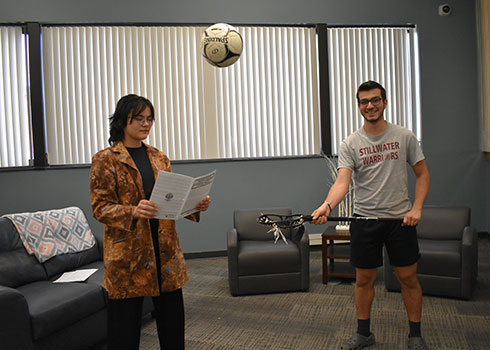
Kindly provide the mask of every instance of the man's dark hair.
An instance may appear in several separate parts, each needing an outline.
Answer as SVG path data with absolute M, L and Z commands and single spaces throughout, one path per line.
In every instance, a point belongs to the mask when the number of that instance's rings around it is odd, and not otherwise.
M 367 91 L 375 89 L 380 89 L 381 91 L 381 96 L 384 102 L 385 99 L 386 101 L 386 91 L 384 87 L 378 83 L 374 81 L 366 81 L 359 86 L 356 96 L 358 103 L 359 101 L 359 92 L 362 91 Z
M 118 100 L 114 114 L 109 118 L 110 122 L 110 137 L 108 141 L 110 145 L 117 141 L 122 141 L 124 137 L 124 130 L 127 124 L 128 115 L 131 115 L 131 120 L 149 106 L 151 113 L 151 118 L 154 119 L 154 108 L 151 102 L 146 98 L 133 94 L 129 94 Z

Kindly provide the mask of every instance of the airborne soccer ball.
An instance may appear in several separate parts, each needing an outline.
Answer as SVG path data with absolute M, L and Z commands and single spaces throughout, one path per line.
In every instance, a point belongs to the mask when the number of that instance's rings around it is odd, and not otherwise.
M 217 23 L 207 28 L 204 32 L 201 38 L 201 49 L 203 57 L 212 65 L 218 67 L 227 67 L 236 62 L 240 57 L 243 47 L 243 43 L 242 38 L 237 29 L 230 25 L 223 23 Z

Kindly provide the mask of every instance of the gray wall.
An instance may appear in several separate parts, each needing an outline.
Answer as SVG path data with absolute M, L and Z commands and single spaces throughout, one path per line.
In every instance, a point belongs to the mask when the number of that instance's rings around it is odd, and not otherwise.
M 129 1 L 125 0 L 111 1 L 23 0 L 11 1 L 1 0 L 0 22 L 36 21 L 53 23 L 114 22 L 161 22 L 212 23 L 220 21 L 234 23 L 317 23 L 340 24 L 416 24 L 419 32 L 423 130 L 423 146 L 432 179 L 431 189 L 426 203 L 437 205 L 466 205 L 472 208 L 473 222 L 479 231 L 490 231 L 490 224 L 487 215 L 490 205 L 490 187 L 487 180 L 490 174 L 490 164 L 479 149 L 479 120 L 475 10 L 474 1 L 466 0 L 443 1 L 425 0 L 345 0 L 341 1 L 329 0 L 251 0 L 245 1 L 199 0 L 163 1 L 151 0 Z M 326 166 L 322 158 L 310 159 L 174 164 L 174 171 L 190 175 L 200 175 L 212 169 L 217 169 L 217 178 L 212 190 L 212 205 L 199 224 L 179 220 L 178 227 L 182 245 L 186 252 L 218 251 L 226 249 L 225 231 L 231 226 L 233 208 L 277 206 L 290 206 L 296 212 L 311 212 L 323 199 L 326 192 Z M 87 168 L 56 170 L 0 172 L 0 213 L 57 208 L 69 205 L 79 205 L 90 217 Z M 438 17 L 437 6 L 444 2 L 453 6 L 452 16 Z M 101 226 L 90 218 L 93 229 L 100 230 Z M 320 232 L 322 228 L 308 227 L 310 231 Z

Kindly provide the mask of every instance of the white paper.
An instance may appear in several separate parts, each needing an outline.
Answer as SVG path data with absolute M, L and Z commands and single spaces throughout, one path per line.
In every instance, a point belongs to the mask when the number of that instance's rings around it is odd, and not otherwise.
M 155 218 L 162 219 L 170 219 L 174 220 L 182 218 L 198 211 L 195 208 L 198 203 L 208 195 L 215 178 L 216 170 L 211 173 L 195 178 L 189 176 L 163 171 L 160 170 L 149 201 L 155 202 L 158 206 L 159 210 Z
M 82 282 L 88 279 L 91 275 L 97 271 L 96 267 L 95 269 L 84 269 L 72 271 L 63 273 L 64 274 L 52 283 L 57 283 L 78 282 Z

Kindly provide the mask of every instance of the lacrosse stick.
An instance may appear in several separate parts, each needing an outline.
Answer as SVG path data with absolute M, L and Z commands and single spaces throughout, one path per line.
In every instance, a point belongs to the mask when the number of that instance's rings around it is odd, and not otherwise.
M 285 229 L 301 227 L 307 222 L 311 222 L 313 218 L 311 215 L 296 214 L 290 215 L 266 214 L 262 214 L 257 218 L 257 222 L 264 225 L 268 225 L 272 227 L 268 232 L 272 232 L 276 243 L 280 236 L 287 245 L 288 243 L 281 229 Z M 334 216 L 329 216 L 327 221 L 337 221 L 341 222 L 346 221 L 352 222 L 353 221 L 368 221 L 391 222 L 402 222 L 404 219 L 396 218 L 361 217 L 355 216 L 342 217 Z M 300 235 L 302 235 L 302 231 Z

